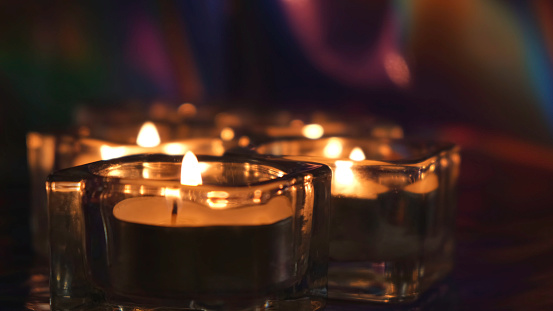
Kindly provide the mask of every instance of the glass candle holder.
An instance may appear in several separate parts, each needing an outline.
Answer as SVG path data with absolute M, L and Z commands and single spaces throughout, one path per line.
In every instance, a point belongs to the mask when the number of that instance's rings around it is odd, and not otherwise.
M 452 144 L 334 137 L 316 140 L 298 140 L 278 141 L 258 146 L 257 151 L 262 154 L 280 155 L 288 159 L 325 163 L 333 169 L 330 233 L 329 285 L 329 298 L 385 302 L 414 301 L 419 295 L 451 270 L 453 263 L 456 198 L 455 192 L 460 160 L 458 148 Z
M 190 151 L 197 153 L 209 155 L 222 155 L 226 149 L 233 146 L 217 138 L 195 138 L 176 140 L 162 143 L 153 147 L 144 147 L 133 144 L 119 144 L 109 141 L 67 134 L 54 134 L 31 132 L 27 135 L 27 146 L 28 162 L 30 175 L 32 200 L 31 205 L 31 231 L 33 235 L 33 248 L 40 261 L 47 262 L 48 256 L 48 226 L 46 202 L 46 192 L 44 188 L 44 183 L 48 175 L 53 171 L 103 160 L 135 154 L 150 153 L 161 153 L 177 155 Z
M 201 173 L 201 185 L 191 186 L 179 184 L 182 156 L 155 155 L 132 156 L 65 169 L 50 175 L 47 183 L 51 250 L 51 304 L 53 310 L 174 310 L 317 310 L 324 307 L 326 295 L 328 252 L 328 220 L 331 170 L 324 165 L 236 156 L 198 156 Z M 186 169 L 181 174 L 185 176 L 196 169 Z

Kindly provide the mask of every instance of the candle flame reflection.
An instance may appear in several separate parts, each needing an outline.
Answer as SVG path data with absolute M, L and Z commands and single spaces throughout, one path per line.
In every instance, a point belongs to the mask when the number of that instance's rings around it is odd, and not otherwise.
M 353 163 L 354 162 L 348 161 L 340 161 L 340 160 L 335 162 L 336 168 L 335 167 L 334 177 L 334 181 L 338 184 L 342 186 L 346 186 L 351 185 L 353 184 L 355 179 L 354 174 L 352 169 Z
M 211 191 L 207 193 L 207 202 L 211 208 L 218 209 L 222 209 L 227 207 L 228 203 L 227 197 L 228 198 L 229 197 L 229 193 L 225 191 Z
M 154 147 L 160 144 L 160 137 L 158 133 L 157 129 L 153 123 L 151 122 L 145 122 L 141 128 L 138 135 L 137 140 L 137 145 L 141 146 L 142 147 Z
M 188 151 L 183 158 L 181 169 L 181 184 L 184 185 L 194 186 L 201 185 L 202 183 L 201 171 L 201 167 L 196 157 L 192 151 Z

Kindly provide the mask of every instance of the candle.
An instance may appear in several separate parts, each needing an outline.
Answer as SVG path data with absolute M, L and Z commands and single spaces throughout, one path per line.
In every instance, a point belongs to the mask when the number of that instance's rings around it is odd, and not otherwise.
M 452 265 L 453 233 L 455 204 L 452 200 L 459 161 L 458 151 L 453 145 L 370 139 L 361 139 L 332 137 L 327 139 L 278 141 L 259 146 L 258 153 L 280 155 L 290 159 L 325 163 L 333 169 L 330 238 L 329 296 L 334 298 L 385 302 L 413 300 L 417 298 L 425 289 L 448 273 Z
M 222 155 L 225 150 L 222 140 L 217 138 L 194 138 L 164 142 L 162 143 L 158 132 L 154 124 L 150 122 L 145 122 L 141 128 L 136 139 L 136 144 L 119 144 L 91 138 L 83 138 L 79 140 L 78 145 L 80 150 L 74 158 L 65 167 L 81 165 L 101 160 L 106 160 L 135 154 L 148 153 L 159 153 L 175 155 L 183 154 L 191 150 L 198 153 L 213 155 Z
M 238 310 L 270 307 L 278 309 L 280 302 L 299 310 L 317 310 L 324 306 L 328 238 L 327 229 L 330 182 L 330 170 L 323 165 L 228 156 L 224 157 L 199 156 L 200 162 L 187 152 L 181 163 L 175 162 L 180 157 L 164 155 L 135 156 L 95 163 L 62 171 L 51 176 L 48 184 L 52 229 L 52 305 L 63 310 L 71 301 L 86 301 L 90 306 L 161 307 Z M 64 201 L 69 192 L 82 196 L 82 205 Z M 72 182 L 72 191 L 62 186 Z

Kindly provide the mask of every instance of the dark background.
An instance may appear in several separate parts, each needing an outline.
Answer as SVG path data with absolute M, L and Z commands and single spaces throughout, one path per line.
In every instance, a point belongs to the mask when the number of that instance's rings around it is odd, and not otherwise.
M 0 1 L 0 258 L 0 303 L 19 309 L 29 288 L 22 283 L 32 262 L 28 221 L 29 191 L 25 136 L 30 131 L 61 131 L 77 124 L 76 109 L 83 106 L 106 110 L 130 106 L 145 110 L 160 101 L 176 106 L 187 101 L 202 107 L 246 108 L 261 113 L 275 108 L 305 111 L 339 111 L 343 114 L 377 115 L 403 125 L 406 135 L 453 141 L 461 145 L 463 159 L 459 190 L 458 257 L 455 273 L 439 288 L 438 309 L 544 310 L 553 308 L 553 270 L 549 264 L 553 257 L 553 103 L 553 4 L 548 1 L 511 1 L 443 0 L 399 1 L 328 0 L 188 1 L 99 1 L 81 2 L 59 1 Z M 437 303 L 404 307 L 410 309 L 434 308 Z M 366 308 L 340 305 L 334 309 Z

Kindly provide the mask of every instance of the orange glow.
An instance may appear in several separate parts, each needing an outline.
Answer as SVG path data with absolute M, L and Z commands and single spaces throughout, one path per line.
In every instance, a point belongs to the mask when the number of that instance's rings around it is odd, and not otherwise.
M 207 202 L 211 208 L 218 209 L 223 209 L 227 207 L 228 203 L 228 201 L 229 193 L 225 191 L 211 191 L 207 193 L 207 198 L 208 198 Z
M 160 137 L 158 133 L 157 129 L 153 123 L 151 122 L 145 122 L 141 128 L 138 135 L 137 140 L 137 145 L 141 146 L 142 147 L 154 147 L 160 144 Z
M 222 129 L 220 135 L 221 139 L 225 141 L 229 141 L 233 139 L 235 135 L 234 131 L 233 129 L 229 127 L 226 127 Z
M 365 155 L 360 147 L 355 147 L 351 152 L 349 156 L 350 159 L 354 161 L 362 161 L 366 159 Z
M 323 152 L 325 157 L 330 158 L 336 158 L 340 157 L 343 148 L 341 143 L 340 140 L 339 140 L 335 138 L 331 138 L 328 143 L 325 147 Z
M 181 169 L 181 185 L 197 186 L 202 184 L 201 169 L 200 165 L 195 155 L 189 150 L 183 158 Z
M 164 144 L 163 149 L 164 153 L 172 155 L 175 155 L 184 154 L 187 149 L 183 144 L 177 143 L 169 143 L 165 145 Z
M 354 173 L 353 173 L 352 169 L 353 163 L 350 161 L 340 161 L 340 160 L 335 163 L 336 167 L 334 173 L 334 181 L 335 181 L 337 185 L 346 186 L 350 186 L 354 183 L 355 179 Z
M 324 132 L 324 128 L 321 125 L 317 124 L 307 124 L 309 125 L 305 125 L 302 129 L 302 133 L 306 138 L 313 139 L 317 139 L 323 136 Z
M 197 111 L 197 109 L 193 104 L 189 103 L 183 103 L 185 104 L 180 105 L 177 110 L 178 114 L 184 117 L 192 117 L 196 115 Z
M 238 145 L 241 147 L 246 147 L 250 144 L 250 140 L 248 136 L 244 136 L 240 137 L 240 138 L 238 142 Z
M 126 153 L 125 147 L 113 147 L 106 145 L 102 145 L 100 148 L 100 152 L 102 160 L 107 160 L 124 156 Z

